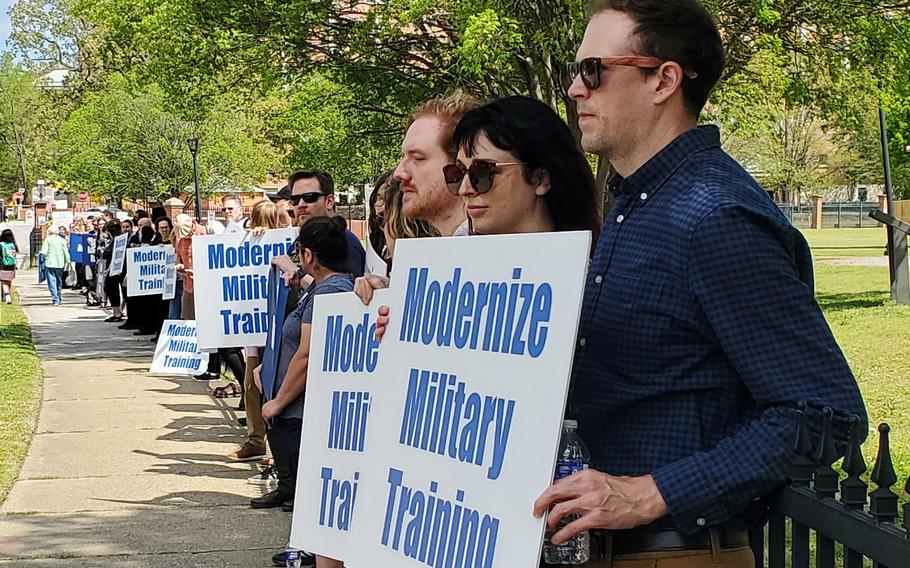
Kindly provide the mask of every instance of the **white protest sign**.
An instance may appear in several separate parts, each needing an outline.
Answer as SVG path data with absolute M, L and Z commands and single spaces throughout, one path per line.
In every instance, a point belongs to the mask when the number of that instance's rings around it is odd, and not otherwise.
M 266 294 L 270 262 L 273 257 L 286 254 L 292 249 L 298 228 L 268 230 L 261 237 L 245 233 L 198 236 L 192 238 L 193 268 L 195 306 L 200 346 L 205 349 L 265 344 L 267 327 L 267 303 Z
M 587 232 L 502 236 L 399 240 L 396 244 L 395 273 L 385 301 L 392 313 L 375 371 L 364 382 L 353 368 L 371 360 L 371 341 L 359 332 L 375 320 L 369 309 L 360 309 L 367 320 L 349 320 L 357 315 L 354 304 L 345 307 L 339 294 L 316 303 L 308 376 L 317 377 L 312 397 L 308 385 L 297 492 L 305 501 L 295 509 L 290 545 L 341 559 L 350 568 L 430 566 L 526 567 L 537 566 L 545 522 L 532 516 L 532 503 L 552 482 L 578 326 L 591 238 Z M 334 381 L 332 392 L 349 391 L 346 408 L 328 398 L 325 381 Z M 326 379 L 326 370 L 342 373 Z
M 111 275 L 118 275 L 122 273 L 125 261 L 128 242 L 130 236 L 128 233 L 119 235 L 114 239 L 114 244 L 112 252 L 112 256 L 110 272 Z
M 52 213 L 52 217 L 55 227 L 65 227 L 68 231 L 74 220 L 75 217 L 73 212 L 69 211 L 63 211 L 58 209 Z
M 306 548 L 333 558 L 343 558 L 348 548 L 348 534 L 353 518 L 354 492 L 360 480 L 366 449 L 366 435 L 371 403 L 376 391 L 383 389 L 383 381 L 377 372 L 381 345 L 375 340 L 376 306 L 387 303 L 388 290 L 377 290 L 374 294 L 374 305 L 367 307 L 353 294 L 333 294 L 316 297 L 310 337 L 311 355 L 307 376 L 304 416 L 305 424 L 301 439 L 300 455 L 309 457 L 300 460 L 295 498 L 304 513 L 294 517 L 292 528 L 292 541 L 297 537 L 308 543 L 318 541 L 318 548 Z M 335 508 L 328 505 L 324 494 L 325 490 L 338 493 L 339 502 Z M 337 485 L 324 486 L 324 480 L 337 480 Z M 320 354 L 317 358 L 315 349 L 318 345 Z
M 130 297 L 162 294 L 164 290 L 164 280 L 166 269 L 166 262 L 168 254 L 173 251 L 173 246 L 145 246 L 127 249 L 126 253 L 127 265 L 127 289 Z
M 165 320 L 162 326 L 152 363 L 150 369 L 150 373 L 157 374 L 180 375 L 197 375 L 201 373 L 207 368 L 209 355 L 199 351 L 197 341 L 196 324 L 195 320 Z
M 162 296 L 162 300 L 170 300 L 174 298 L 176 294 L 176 283 L 177 279 L 176 266 L 176 251 L 172 246 L 166 257 L 165 265 L 164 290 Z

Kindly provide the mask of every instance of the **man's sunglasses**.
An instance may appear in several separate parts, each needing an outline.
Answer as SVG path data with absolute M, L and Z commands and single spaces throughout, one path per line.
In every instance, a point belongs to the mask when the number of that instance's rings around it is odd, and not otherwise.
M 656 69 L 666 62 L 655 57 L 637 56 L 618 56 L 616 57 L 594 57 L 586 58 L 576 62 L 567 62 L 566 67 L 566 87 L 570 86 L 577 76 L 581 75 L 582 83 L 590 90 L 595 90 L 600 87 L 602 74 L 607 66 L 625 66 L 651 70 Z M 684 70 L 685 76 L 690 79 L 695 79 L 698 75 L 694 70 Z
M 305 203 L 310 204 L 317 202 L 324 194 L 320 192 L 309 192 L 304 194 L 292 195 L 289 200 L 294 205 L 298 205 L 301 200 Z
M 458 162 L 444 166 L 443 173 L 448 189 L 453 196 L 458 196 L 463 179 L 467 175 L 472 187 L 477 193 L 482 194 L 489 192 L 492 186 L 493 178 L 497 167 L 523 165 L 521 162 L 498 162 L 479 159 L 473 161 L 471 165 L 467 167 Z

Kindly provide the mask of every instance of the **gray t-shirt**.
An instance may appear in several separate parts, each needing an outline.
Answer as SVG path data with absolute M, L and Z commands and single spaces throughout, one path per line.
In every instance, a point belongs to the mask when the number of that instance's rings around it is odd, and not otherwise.
M 318 283 L 313 283 L 302 293 L 295 309 L 286 317 L 282 330 L 282 336 L 278 356 L 278 362 L 274 390 L 276 394 L 283 383 L 290 363 L 300 344 L 301 325 L 312 323 L 314 299 L 318 295 L 353 291 L 354 279 L 350 274 L 335 274 Z M 292 418 L 303 419 L 303 394 L 285 408 L 278 417 L 283 419 Z

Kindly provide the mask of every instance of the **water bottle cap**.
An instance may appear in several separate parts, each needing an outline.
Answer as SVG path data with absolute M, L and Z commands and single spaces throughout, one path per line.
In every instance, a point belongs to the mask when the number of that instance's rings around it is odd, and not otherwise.
M 564 428 L 573 429 L 577 429 L 578 425 L 576 420 L 570 419 L 564 419 L 563 422 L 563 426 Z

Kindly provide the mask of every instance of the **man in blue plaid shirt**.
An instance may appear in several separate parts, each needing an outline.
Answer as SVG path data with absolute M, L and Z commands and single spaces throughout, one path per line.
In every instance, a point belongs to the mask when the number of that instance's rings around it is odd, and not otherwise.
M 809 427 L 819 432 L 824 407 L 834 409 L 834 433 L 842 448 L 851 415 L 867 418 L 857 384 L 814 298 L 811 254 L 803 237 L 784 218 L 763 188 L 721 149 L 717 127 L 696 127 L 699 115 L 725 66 L 721 39 L 713 19 L 696 0 L 604 0 L 596 3 L 576 60 L 568 66 L 572 83 L 567 93 L 576 101 L 584 149 L 606 157 L 618 174 L 609 187 L 615 199 L 589 268 L 568 411 L 592 453 L 592 469 L 558 481 L 535 502 L 536 515 L 550 509 L 549 524 L 554 528 L 566 514 L 580 516 L 552 538 L 558 543 L 583 530 L 603 529 L 612 546 L 598 566 L 668 568 L 712 566 L 755 567 L 746 531 L 762 522 L 764 496 L 786 482 L 798 403 L 806 402 Z

